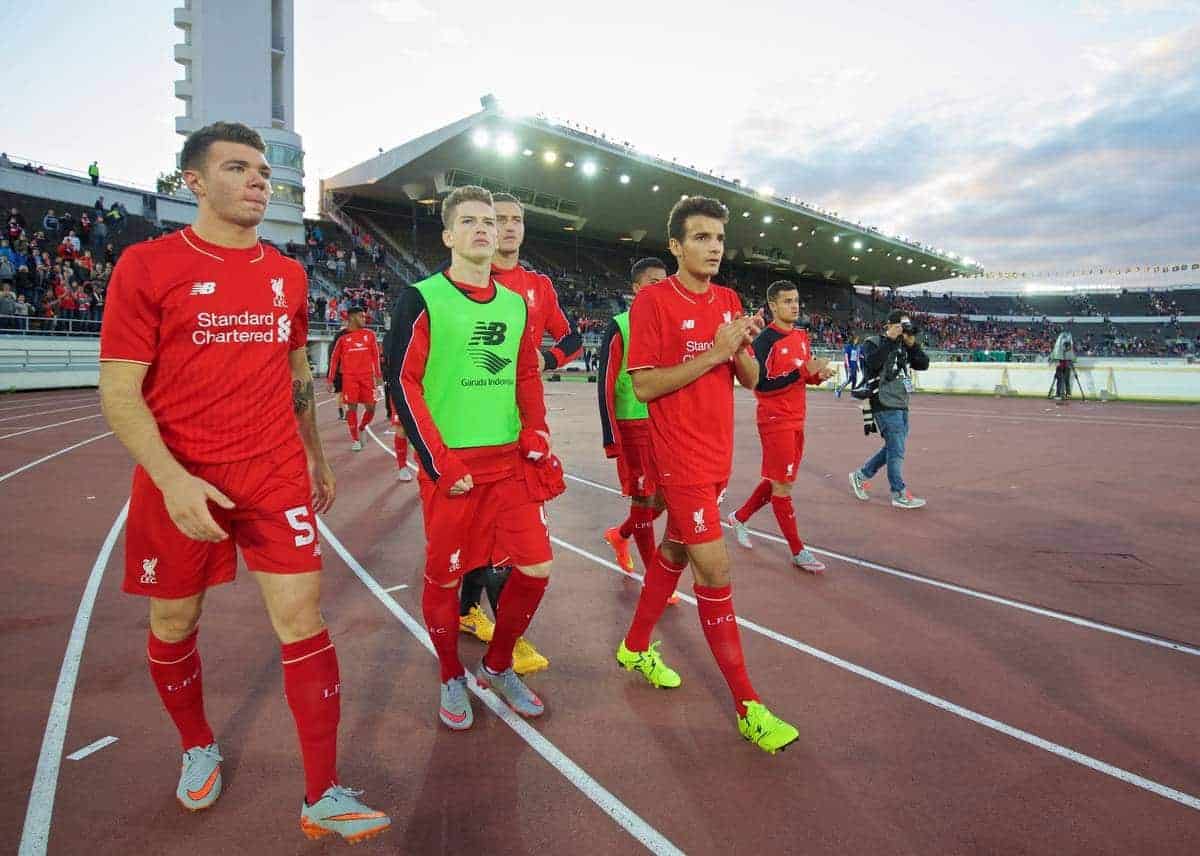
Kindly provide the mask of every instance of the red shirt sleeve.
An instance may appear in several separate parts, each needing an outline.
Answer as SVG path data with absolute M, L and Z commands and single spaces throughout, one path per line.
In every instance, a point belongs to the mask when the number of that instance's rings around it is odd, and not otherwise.
M 630 372 L 640 369 L 662 367 L 662 321 L 660 307 L 651 292 L 644 290 L 636 296 L 631 307 L 630 320 L 630 338 L 628 368 Z
M 545 329 L 555 341 L 554 346 L 548 350 L 553 359 L 548 361 L 548 367 L 562 367 L 577 357 L 582 352 L 582 338 L 575 326 L 564 312 L 559 304 L 556 290 L 549 278 L 544 277 L 542 290 L 545 309 Z
M 516 374 L 516 396 L 523 430 L 536 430 L 548 432 L 544 395 L 538 358 L 538 348 L 542 331 L 527 325 L 521 341 L 518 354 Z
M 121 256 L 113 272 L 106 294 L 105 310 L 100 343 L 100 359 L 152 364 L 157 356 L 161 311 L 148 270 L 139 253 L 130 249 Z
M 372 370 L 373 376 L 377 379 L 381 379 L 381 361 L 378 337 L 372 332 L 369 338 Z
M 308 284 L 307 276 L 303 276 L 305 298 L 300 301 L 292 318 L 291 329 L 288 346 L 290 350 L 295 350 L 306 348 L 308 338 L 309 328 Z

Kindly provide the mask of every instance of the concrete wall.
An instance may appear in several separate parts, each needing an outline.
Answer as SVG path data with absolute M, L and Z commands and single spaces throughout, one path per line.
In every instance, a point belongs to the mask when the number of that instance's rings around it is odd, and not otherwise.
M 0 337 L 0 392 L 36 389 L 48 389 L 98 386 L 98 367 L 99 339 L 83 337 L 27 336 L 5 335 Z

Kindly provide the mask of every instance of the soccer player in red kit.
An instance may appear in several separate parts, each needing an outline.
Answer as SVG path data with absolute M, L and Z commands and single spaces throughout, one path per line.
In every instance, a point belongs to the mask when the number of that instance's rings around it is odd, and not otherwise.
M 623 523 L 605 531 L 604 537 L 613 549 L 619 566 L 629 574 L 633 571 L 633 561 L 629 551 L 629 539 L 634 538 L 645 569 L 650 569 L 656 550 L 654 521 L 665 509 L 665 502 L 657 488 L 647 459 L 651 454 L 647 406 L 636 399 L 627 367 L 629 311 L 616 315 L 608 326 L 599 354 L 598 373 L 601 379 L 598 390 L 602 440 L 607 457 L 616 459 L 622 494 L 631 498 L 629 515 Z M 631 269 L 631 289 L 635 297 L 643 288 L 667 278 L 666 266 L 660 259 L 649 257 L 635 262 Z M 676 603 L 679 597 L 673 593 L 669 602 Z
M 545 333 L 555 341 L 551 347 L 539 350 L 540 365 L 545 371 L 561 368 L 580 355 L 582 339 L 574 324 L 561 308 L 552 281 L 545 275 L 521 266 L 519 256 L 525 233 L 523 204 L 514 196 L 507 193 L 493 194 L 497 228 L 497 243 L 491 269 L 495 281 L 521 296 L 527 304 L 529 316 L 528 322 L 539 346 Z M 460 599 L 460 631 L 474 635 L 484 642 L 491 639 L 495 627 L 481 607 L 481 594 L 486 587 L 494 612 L 511 570 L 506 567 L 485 566 L 473 570 L 464 577 Z M 520 638 L 514 652 L 514 668 L 518 674 L 525 675 L 548 668 L 550 662 L 528 640 Z
M 182 739 L 183 761 L 176 797 L 189 810 L 207 809 L 222 792 L 221 754 L 204 711 L 197 626 L 207 588 L 234 580 L 238 548 L 258 584 L 281 647 L 285 694 L 297 727 L 305 775 L 300 827 L 311 839 L 336 833 L 353 842 L 383 832 L 391 819 L 359 802 L 356 791 L 338 785 L 336 751 L 341 686 L 336 654 L 319 608 L 321 558 L 314 515 L 332 506 L 336 487 L 316 427 L 312 378 L 306 356 L 308 287 L 303 267 L 258 240 L 257 231 L 270 199 L 270 171 L 259 134 L 245 125 L 219 122 L 190 134 L 180 155 L 183 178 L 199 204 L 195 224 L 158 240 L 134 245 L 123 253 L 109 284 L 100 355 L 100 394 L 105 418 L 136 461 L 126 529 L 125 591 L 149 597 L 148 659 L 151 678 Z
M 375 408 L 375 388 L 382 381 L 379 346 L 375 333 L 365 327 L 364 309 L 359 303 L 349 307 L 347 332 L 337 340 L 330 358 L 328 377 L 331 389 L 335 377 L 340 373 L 342 377 L 342 400 L 346 407 L 346 421 L 354 451 L 362 451 L 361 431 L 373 420 Z M 362 418 L 359 422 L 357 407 L 361 403 L 364 407 Z
M 650 636 L 690 561 L 703 633 L 733 696 L 741 736 L 772 754 L 799 738 L 795 727 L 774 716 L 761 702 L 747 674 L 732 600 L 729 559 L 722 537 L 719 506 L 731 470 L 733 446 L 733 379 L 752 390 L 758 382 L 759 365 L 748 347 L 761 329 L 761 318 L 745 316 L 736 292 L 711 282 L 722 262 L 728 210 L 718 200 L 693 196 L 675 203 L 668 220 L 669 248 L 679 265 L 677 274 L 641 290 L 631 308 L 628 366 L 637 400 L 648 403 L 653 472 L 667 504 L 666 534 L 648 571 L 631 625 L 615 656 L 626 670 L 638 670 L 654 687 L 679 687 L 681 677 L 665 664 Z
M 561 464 L 551 455 L 537 351 L 539 330 L 529 326 L 526 301 L 494 282 L 490 264 L 496 243 L 496 217 L 490 192 L 478 186 L 464 186 L 453 191 L 442 201 L 443 241 L 452 253 L 449 268 L 403 290 L 393 317 L 389 357 L 395 407 L 420 463 L 419 483 L 426 538 L 422 611 L 441 669 L 439 719 L 449 728 L 462 731 L 472 726 L 473 716 L 463 667 L 458 655 L 458 586 L 466 570 L 487 564 L 514 566 L 498 609 L 494 633 L 475 676 L 482 687 L 494 689 L 516 713 L 530 718 L 542 715 L 545 706 L 512 669 L 514 646 L 531 621 L 549 583 L 552 555 L 543 502 L 562 491 Z
M 823 573 L 825 566 L 799 538 L 791 494 L 803 454 L 806 407 L 806 384 L 819 384 L 833 375 L 835 370 L 824 359 L 813 358 L 807 330 L 796 325 L 802 314 L 798 290 L 794 283 L 779 280 L 768 287 L 767 298 L 774 321 L 755 339 L 753 349 L 760 368 L 755 394 L 758 400 L 757 423 L 762 449 L 761 482 L 743 506 L 729 516 L 728 521 L 733 528 L 739 545 L 749 549 L 752 545 L 746 524 L 752 515 L 769 502 L 792 555 L 792 564 L 813 574 Z

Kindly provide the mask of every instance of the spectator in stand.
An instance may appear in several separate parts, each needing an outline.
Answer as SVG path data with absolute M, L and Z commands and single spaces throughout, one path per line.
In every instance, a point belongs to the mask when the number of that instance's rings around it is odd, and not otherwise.
M 31 299 L 33 292 L 33 278 L 26 263 L 18 267 L 15 274 L 13 286 L 18 296 L 24 296 L 27 300 Z
M 0 283 L 0 332 L 8 332 L 16 327 L 13 317 L 16 313 L 16 297 L 8 282 Z M 0 259 L 0 265 L 6 260 Z
M 106 208 L 103 195 L 100 195 L 96 200 L 93 207 L 95 214 L 95 218 L 98 220 L 102 220 L 105 215 Z
M 357 272 L 358 262 L 358 251 L 356 248 L 351 250 L 349 260 L 349 265 L 352 275 Z
M 11 168 L 12 164 L 6 152 L 0 152 L 0 168 Z
M 327 300 L 323 295 L 317 297 L 314 303 L 315 307 L 315 318 L 319 321 L 324 321 L 327 305 Z
M 64 236 L 56 251 L 59 258 L 65 260 L 69 260 L 73 259 L 76 253 L 76 247 L 74 241 L 72 241 L 73 231 Z
M 89 166 L 87 171 L 93 186 L 97 186 L 99 184 L 100 176 L 100 172 L 97 161 L 93 160 Z
M 80 217 L 78 227 L 78 234 L 83 244 L 90 244 L 90 238 L 93 222 L 85 210 Z
M 17 329 L 23 332 L 27 332 L 29 328 L 28 317 L 30 313 L 30 306 L 25 295 L 18 294 L 14 308 L 14 315 L 17 316 L 15 323 Z
M 15 221 L 21 231 L 27 230 L 28 226 L 26 219 L 17 207 L 13 206 L 10 210 L 10 214 L 9 217 L 10 221 Z
M 42 227 L 44 232 L 49 235 L 57 235 L 59 228 L 59 220 L 53 209 L 49 209 L 42 219 Z
M 118 258 L 119 253 L 115 248 L 113 243 L 109 242 L 105 247 L 104 252 L 104 260 L 106 265 L 114 265 Z
M 73 216 L 69 210 L 64 209 L 58 218 L 59 222 L 59 230 L 61 233 L 65 233 L 75 228 L 75 221 Z
M 108 238 L 108 228 L 104 221 L 103 216 L 93 219 L 90 235 L 90 243 L 92 250 L 94 256 L 99 257 Z

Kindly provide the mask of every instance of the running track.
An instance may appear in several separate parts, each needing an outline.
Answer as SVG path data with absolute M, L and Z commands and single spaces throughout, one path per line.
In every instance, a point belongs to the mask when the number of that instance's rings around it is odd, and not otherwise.
M 738 739 L 726 692 L 687 602 L 669 610 L 657 636 L 686 683 L 678 692 L 654 691 L 611 661 L 636 599 L 637 582 L 614 571 L 599 532 L 622 514 L 612 466 L 599 453 L 591 385 L 547 385 L 557 449 L 574 478 L 549 511 L 558 558 L 552 587 L 529 635 L 552 660 L 551 670 L 530 680 L 549 705 L 542 720 L 514 727 L 476 702 L 476 728 L 457 735 L 435 725 L 436 665 L 419 638 L 421 525 L 415 485 L 396 482 L 393 461 L 371 437 L 356 455 L 329 405 L 318 412 L 339 480 L 339 503 L 325 519 L 327 570 L 325 613 L 337 640 L 344 685 L 341 775 L 397 821 L 391 834 L 354 852 L 534 852 L 1079 853 L 1196 853 L 1200 835 L 1200 590 L 1195 568 L 1194 455 L 1200 412 L 1189 408 L 1080 405 L 1048 410 L 1044 402 L 920 397 L 915 410 L 906 477 L 932 505 L 912 514 L 850 498 L 844 474 L 872 451 L 852 404 L 812 394 L 806 458 L 796 492 L 801 531 L 815 547 L 841 555 L 822 579 L 791 572 L 783 546 L 760 537 L 752 554 L 734 549 L 736 599 L 751 676 L 770 706 L 800 725 L 803 739 L 785 754 L 769 758 Z M 129 459 L 98 416 L 94 390 L 0 396 L 0 502 L 8 534 L 0 618 L 5 647 L 0 848 L 32 853 L 322 853 L 341 844 L 306 842 L 295 828 L 301 783 L 294 734 L 282 695 L 278 651 L 252 581 L 213 590 L 201 632 L 208 709 L 226 757 L 226 793 L 213 811 L 188 817 L 173 800 L 178 744 L 144 671 L 145 605 L 119 592 L 123 537 L 106 563 L 103 546 L 128 496 Z M 745 498 L 757 478 L 752 399 L 742 394 L 738 406 L 738 446 L 727 511 Z M 90 579 L 99 587 L 86 625 L 78 613 Z M 76 761 L 62 757 L 110 735 L 118 739 Z M 774 520 L 766 509 L 751 524 L 774 536 Z M 483 645 L 463 637 L 464 662 L 472 663 Z M 75 682 L 68 664 L 73 630 L 80 665 Z

